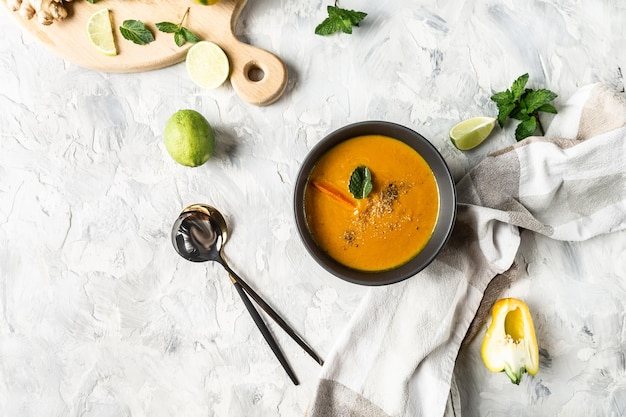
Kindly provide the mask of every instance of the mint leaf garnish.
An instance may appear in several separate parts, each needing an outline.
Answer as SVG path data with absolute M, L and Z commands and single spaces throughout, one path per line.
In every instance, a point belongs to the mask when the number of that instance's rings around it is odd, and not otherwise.
M 138 20 L 125 20 L 119 28 L 121 33 L 124 38 L 133 42 L 139 45 L 144 45 L 154 41 L 154 37 L 150 30 L 146 27 L 144 23 Z
M 340 31 L 347 34 L 352 34 L 352 26 L 358 26 L 359 24 L 367 15 L 366 13 L 358 11 L 344 9 L 340 8 L 336 6 L 328 6 L 327 9 L 328 17 L 321 22 L 315 29 L 315 33 L 319 35 L 326 36 Z
M 525 87 L 529 78 L 529 74 L 523 74 L 514 81 L 510 89 L 496 93 L 491 96 L 491 100 L 495 102 L 498 108 L 498 123 L 502 128 L 508 118 L 519 120 L 521 122 L 517 127 L 515 133 L 516 140 L 519 141 L 534 134 L 538 128 L 543 136 L 545 133 L 543 127 L 539 119 L 539 113 L 542 112 L 556 114 L 557 110 L 550 102 L 559 96 L 555 93 L 546 89 L 533 90 Z
M 558 96 L 553 92 L 546 89 L 541 89 L 534 91 L 530 90 L 524 98 L 524 102 L 527 108 L 529 115 L 535 112 L 543 106 L 556 98 Z
M 201 41 L 192 31 L 187 28 L 183 26 L 183 23 L 189 13 L 190 8 L 187 9 L 181 20 L 178 24 L 166 21 L 157 23 L 156 24 L 157 29 L 162 32 L 167 33 L 174 33 L 174 40 L 177 46 L 183 46 L 186 42 L 195 43 Z
M 532 135 L 537 129 L 537 119 L 529 117 L 529 118 L 519 123 L 517 127 L 515 132 L 516 138 L 520 137 L 524 138 Z
M 525 91 L 525 87 L 527 83 L 529 78 L 529 74 L 527 73 L 526 73 L 516 79 L 513 83 L 511 89 L 511 93 L 514 101 L 515 100 L 519 100 L 524 92 Z
M 187 42 L 194 43 L 199 42 L 201 39 L 196 36 L 193 32 L 185 27 L 181 27 L 181 31 L 184 38 Z
M 373 187 L 372 183 L 372 179 L 370 170 L 365 166 L 359 166 L 352 172 L 349 183 L 349 190 L 352 195 L 357 199 L 362 199 L 368 196 L 371 191 Z
M 180 27 L 176 24 L 171 22 L 160 22 L 155 24 L 158 30 L 165 33 L 174 33 L 178 31 Z

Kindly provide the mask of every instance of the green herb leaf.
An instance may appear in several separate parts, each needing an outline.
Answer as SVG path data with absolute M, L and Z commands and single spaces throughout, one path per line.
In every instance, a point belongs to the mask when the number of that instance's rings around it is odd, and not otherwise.
M 498 104 L 498 111 L 499 109 L 498 118 L 498 122 L 501 128 L 502 127 L 503 127 L 507 119 L 516 106 L 514 103 L 505 103 L 501 104 Z
M 325 18 L 323 22 L 318 25 L 315 30 L 315 34 L 323 36 L 327 36 L 342 30 L 342 23 L 334 20 L 330 18 Z
M 502 92 L 496 93 L 492 95 L 491 100 L 492 100 L 498 104 L 511 104 L 515 101 L 512 93 L 508 90 Z
M 531 116 L 528 112 L 526 107 L 521 105 L 519 105 L 513 110 L 509 116 L 510 118 L 522 121 L 528 120 Z
M 171 22 L 160 22 L 155 24 L 158 30 L 162 32 L 169 33 L 174 33 L 178 31 L 180 26 L 176 24 Z
M 94 4 L 98 2 L 100 0 L 87 0 L 87 2 L 91 3 L 89 4 Z
M 557 114 L 557 110 L 556 109 L 553 105 L 549 104 L 545 104 L 540 107 L 536 110 L 538 111 L 555 114 Z
M 358 11 L 343 9 L 336 6 L 328 6 L 327 9 L 328 17 L 315 28 L 315 33 L 319 35 L 326 36 L 340 31 L 347 34 L 352 34 L 352 26 L 358 26 L 359 24 L 367 15 L 366 13 Z
M 532 113 L 536 111 L 542 106 L 548 103 L 556 98 L 558 96 L 553 92 L 546 89 L 541 89 L 534 91 L 530 90 L 524 97 L 524 101 L 528 109 L 528 113 Z
M 510 118 L 522 121 L 516 128 L 515 136 L 518 141 L 534 134 L 538 128 L 543 135 L 544 130 L 539 119 L 539 113 L 544 112 L 556 114 L 557 110 L 550 102 L 556 98 L 558 94 L 546 89 L 533 90 L 525 87 L 529 79 L 529 74 L 523 74 L 514 81 L 510 90 L 494 93 L 490 99 L 496 103 L 498 110 L 498 123 L 502 128 L 508 119 Z
M 139 45 L 144 45 L 154 41 L 154 37 L 150 30 L 146 27 L 144 23 L 138 20 L 125 20 L 120 28 L 119 27 L 121 33 L 124 38 L 133 42 Z
M 198 37 L 190 30 L 185 27 L 181 27 L 181 30 L 185 40 L 188 42 L 192 43 L 196 43 L 202 40 Z
M 189 13 L 190 9 L 188 7 L 179 24 L 177 24 L 170 22 L 164 22 L 156 23 L 156 27 L 161 31 L 167 33 L 174 33 L 174 40 L 177 46 L 181 47 L 187 42 L 194 43 L 199 42 L 201 39 L 196 36 L 192 31 L 187 28 L 183 26 L 183 23 Z
M 515 136 L 517 141 L 522 140 L 534 134 L 538 126 L 538 122 L 537 118 L 533 116 L 522 122 L 518 125 L 515 131 Z
M 527 83 L 529 78 L 529 74 L 527 73 L 526 73 L 516 79 L 513 83 L 511 88 L 511 92 L 513 96 L 513 100 L 519 100 L 522 95 L 525 91 L 525 87 Z
M 349 190 L 353 196 L 357 199 L 362 199 L 368 196 L 373 189 L 371 173 L 369 169 L 365 166 L 359 166 L 352 172 L 349 183 Z
M 183 34 L 181 30 L 174 32 L 174 39 L 177 46 L 181 47 L 186 42 Z

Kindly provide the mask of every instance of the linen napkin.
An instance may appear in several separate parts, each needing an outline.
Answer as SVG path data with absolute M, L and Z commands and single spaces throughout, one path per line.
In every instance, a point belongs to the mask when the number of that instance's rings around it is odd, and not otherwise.
M 461 415 L 452 375 L 458 351 L 479 309 L 488 285 L 514 273 L 514 261 L 520 241 L 520 227 L 559 240 L 577 241 L 626 228 L 626 101 L 623 95 L 602 84 L 583 87 L 570 99 L 553 120 L 545 137 L 532 137 L 491 155 L 467 174 L 457 185 L 458 199 L 457 222 L 449 242 L 433 263 L 415 277 L 398 284 L 370 289 L 324 364 L 307 416 L 312 417 L 350 416 L 355 417 L 407 417 Z

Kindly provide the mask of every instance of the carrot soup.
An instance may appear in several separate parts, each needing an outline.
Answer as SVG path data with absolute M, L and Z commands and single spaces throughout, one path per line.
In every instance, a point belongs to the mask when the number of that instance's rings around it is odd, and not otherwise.
M 402 141 L 381 135 L 367 135 L 349 139 L 333 147 L 323 155 L 314 167 L 308 179 L 305 191 L 304 204 L 307 225 L 317 245 L 339 263 L 354 269 L 373 272 L 387 270 L 401 265 L 411 260 L 422 250 L 432 236 L 439 210 L 439 193 L 434 173 L 420 154 Z M 364 198 L 357 199 L 350 192 L 349 185 L 352 174 L 357 167 L 367 167 L 371 173 L 371 192 Z

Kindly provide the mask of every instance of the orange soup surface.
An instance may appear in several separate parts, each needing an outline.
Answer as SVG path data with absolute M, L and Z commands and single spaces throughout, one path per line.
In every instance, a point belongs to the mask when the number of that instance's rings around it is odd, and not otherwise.
M 373 272 L 390 269 L 406 263 L 418 254 L 428 242 L 433 232 L 439 211 L 439 197 L 437 184 L 433 172 L 420 154 L 401 141 L 389 137 L 377 135 L 368 135 L 349 139 L 332 148 L 321 157 L 309 176 L 305 192 L 305 210 L 307 225 L 317 245 L 339 263 L 354 269 Z M 355 199 L 349 191 L 349 183 L 352 172 L 359 166 L 365 166 L 371 170 L 373 189 L 365 199 Z

